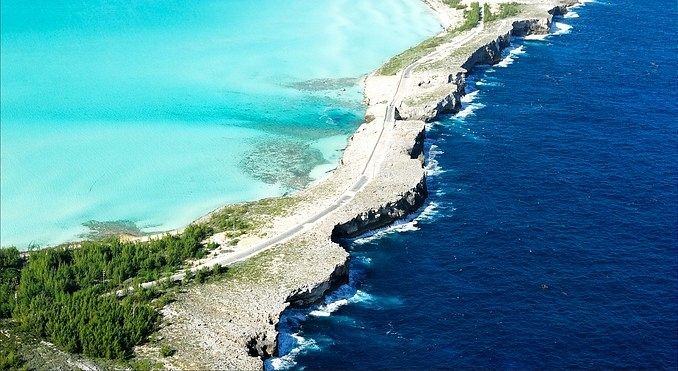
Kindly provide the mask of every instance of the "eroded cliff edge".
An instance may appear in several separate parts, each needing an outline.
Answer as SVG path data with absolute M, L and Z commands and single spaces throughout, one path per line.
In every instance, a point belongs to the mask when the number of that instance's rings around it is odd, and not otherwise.
M 398 77 L 371 75 L 365 81 L 366 98 L 368 102 L 367 116 L 376 118 L 363 124 L 350 140 L 341 164 L 330 178 L 301 193 L 306 202 L 328 203 L 345 191 L 337 177 L 357 179 L 361 176 L 365 159 L 364 147 L 374 145 L 375 137 L 383 137 L 375 152 L 380 159 L 380 166 L 370 170 L 370 180 L 348 203 L 290 240 L 232 267 L 227 279 L 191 288 L 180 295 L 177 301 L 163 308 L 164 321 L 158 337 L 178 351 L 174 357 L 157 359 L 154 344 L 137 348 L 138 354 L 160 361 L 168 368 L 195 369 L 262 369 L 264 359 L 276 353 L 276 327 L 282 311 L 290 305 L 307 305 L 321 299 L 328 291 L 346 279 L 348 254 L 336 241 L 343 237 L 354 236 L 388 224 L 413 212 L 423 204 L 427 195 L 424 146 L 425 123 L 442 114 L 452 114 L 459 111 L 465 90 L 465 78 L 475 65 L 499 63 L 502 50 L 509 45 L 511 36 L 549 33 L 553 15 L 563 14 L 573 2 L 534 5 L 517 17 L 489 24 L 471 41 L 415 68 L 406 80 L 407 90 L 398 103 L 395 123 L 383 124 L 388 101 L 398 83 Z M 314 201 L 314 196 L 321 193 L 325 196 L 319 201 Z

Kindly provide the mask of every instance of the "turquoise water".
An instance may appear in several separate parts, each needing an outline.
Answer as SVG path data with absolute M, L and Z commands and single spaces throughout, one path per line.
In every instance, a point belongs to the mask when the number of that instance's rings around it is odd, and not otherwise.
M 174 1 L 41 1 L 3 0 L 1 4 L 1 216 L 0 245 L 54 244 L 77 238 L 87 231 L 82 222 L 130 220 L 147 232 L 177 228 L 223 203 L 257 199 L 293 191 L 332 168 L 338 160 L 348 135 L 357 127 L 364 113 L 358 78 L 379 66 L 390 56 L 439 30 L 435 18 L 419 0 L 377 0 L 354 2 L 344 0 Z

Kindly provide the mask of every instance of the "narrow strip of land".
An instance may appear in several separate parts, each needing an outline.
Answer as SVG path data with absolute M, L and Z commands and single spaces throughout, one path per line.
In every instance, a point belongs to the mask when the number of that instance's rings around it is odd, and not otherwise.
M 279 243 L 284 242 L 311 228 L 314 224 L 330 215 L 338 209 L 352 200 L 365 186 L 371 180 L 375 177 L 376 171 L 384 160 L 375 155 L 379 147 L 388 148 L 387 140 L 383 134 L 388 125 L 394 125 L 396 120 L 396 108 L 400 105 L 402 97 L 407 91 L 409 79 L 413 70 L 422 64 L 446 54 L 469 42 L 483 30 L 482 11 L 481 6 L 481 19 L 477 26 L 460 36 L 458 40 L 446 45 L 408 65 L 399 73 L 398 80 L 393 96 L 388 103 L 384 117 L 381 121 L 381 127 L 360 175 L 352 185 L 345 191 L 328 207 L 281 233 L 266 240 L 238 251 L 221 254 L 208 259 L 200 264 L 159 280 L 145 282 L 139 285 L 143 288 L 150 288 L 164 281 L 181 281 L 187 276 L 203 269 L 210 269 L 217 265 L 223 267 L 246 259 L 272 247 Z M 129 288 L 117 291 L 117 295 L 124 295 L 126 291 L 134 289 Z

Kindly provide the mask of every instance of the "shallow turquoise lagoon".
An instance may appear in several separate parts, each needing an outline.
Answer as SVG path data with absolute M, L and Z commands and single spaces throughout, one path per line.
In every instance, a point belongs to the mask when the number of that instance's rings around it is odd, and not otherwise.
M 55 244 L 77 238 L 88 231 L 82 222 L 130 220 L 147 232 L 177 228 L 223 203 L 256 199 L 290 192 L 321 176 L 337 162 L 348 136 L 360 122 L 364 113 L 358 79 L 399 51 L 436 32 L 440 26 L 419 0 L 324 0 L 192 1 L 160 0 L 141 1 L 3 0 L 1 4 L 1 178 L 1 245 Z

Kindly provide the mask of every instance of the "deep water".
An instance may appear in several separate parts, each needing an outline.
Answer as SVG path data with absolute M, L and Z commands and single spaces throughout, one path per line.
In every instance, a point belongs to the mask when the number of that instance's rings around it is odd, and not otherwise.
M 81 223 L 121 221 L 149 232 L 178 228 L 225 203 L 252 200 L 293 191 L 324 174 L 336 165 L 349 136 L 363 120 L 364 108 L 358 80 L 399 51 L 439 31 L 435 17 L 420 0 L 371 0 L 358 2 L 347 0 L 197 0 L 187 1 L 87 0 L 3 0 L 0 5 L 0 170 L 0 245 L 59 244 L 88 231 Z
M 267 362 L 270 368 L 318 369 L 385 369 L 468 368 L 497 369 L 631 368 L 674 369 L 678 366 L 678 123 L 676 5 L 656 0 L 645 1 L 592 2 L 557 22 L 556 34 L 541 40 L 514 40 L 506 59 L 497 66 L 480 68 L 473 73 L 464 109 L 459 115 L 433 123 L 428 131 L 430 196 L 422 214 L 411 221 L 347 243 L 351 254 L 350 282 L 329 296 L 325 304 L 306 310 L 287 310 L 280 325 L 280 357 Z

